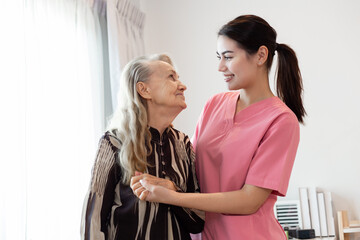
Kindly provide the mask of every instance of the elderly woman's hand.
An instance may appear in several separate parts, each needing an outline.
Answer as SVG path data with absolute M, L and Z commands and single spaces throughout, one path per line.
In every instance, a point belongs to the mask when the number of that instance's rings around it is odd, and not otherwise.
M 135 177 L 134 175 L 131 179 L 130 186 L 132 188 L 133 192 L 136 196 L 142 200 L 149 200 L 147 199 L 146 199 L 149 193 L 143 186 L 140 182 L 141 180 L 146 182 L 147 184 L 156 186 L 160 186 L 166 189 L 175 191 L 177 190 L 174 184 L 171 180 L 160 178 L 154 176 L 149 174 L 137 172 L 135 172 Z

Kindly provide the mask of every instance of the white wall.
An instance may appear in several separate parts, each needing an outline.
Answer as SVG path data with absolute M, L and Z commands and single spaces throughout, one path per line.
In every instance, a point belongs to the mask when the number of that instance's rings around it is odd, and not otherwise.
M 241 14 L 255 14 L 263 17 L 277 30 L 279 43 L 289 44 L 297 53 L 304 80 L 305 96 L 305 106 L 308 113 L 305 126 L 301 127 L 301 140 L 288 191 L 287 199 L 298 199 L 298 186 L 317 186 L 323 190 L 332 192 L 336 210 L 344 209 L 349 210 L 349 218 L 360 219 L 360 109 L 357 96 L 360 88 L 360 1 L 299 0 L 295 1 L 277 0 L 273 1 L 261 0 L 244 1 L 236 0 L 224 0 L 220 1 L 210 0 L 142 0 L 141 5 L 146 14 L 145 43 L 147 53 L 164 52 L 170 53 L 177 65 L 181 80 L 187 85 L 186 98 L 189 107 L 180 114 L 175 123 L 176 128 L 192 135 L 198 117 L 206 100 L 215 93 L 227 90 L 222 75 L 217 72 L 216 43 L 218 29 L 228 21 Z

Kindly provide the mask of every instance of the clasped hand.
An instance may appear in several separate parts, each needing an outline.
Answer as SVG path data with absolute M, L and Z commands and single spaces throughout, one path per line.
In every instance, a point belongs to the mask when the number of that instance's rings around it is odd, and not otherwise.
M 164 202 L 166 196 L 172 191 L 176 191 L 176 188 L 173 182 L 167 179 L 159 178 L 149 174 L 145 173 L 135 172 L 135 176 L 131 178 L 130 186 L 133 192 L 140 200 L 144 200 L 154 202 Z

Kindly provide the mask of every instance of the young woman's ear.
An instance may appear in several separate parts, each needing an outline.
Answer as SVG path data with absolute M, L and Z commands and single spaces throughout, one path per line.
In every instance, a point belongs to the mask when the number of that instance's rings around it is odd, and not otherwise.
M 150 93 L 150 89 L 147 87 L 146 83 L 142 82 L 138 82 L 136 85 L 136 89 L 138 93 L 142 98 L 147 99 L 151 99 Z
M 257 61 L 259 62 L 257 62 L 259 66 L 264 64 L 266 61 L 268 57 L 268 48 L 265 46 L 260 46 L 259 50 L 258 48 L 257 57 Z

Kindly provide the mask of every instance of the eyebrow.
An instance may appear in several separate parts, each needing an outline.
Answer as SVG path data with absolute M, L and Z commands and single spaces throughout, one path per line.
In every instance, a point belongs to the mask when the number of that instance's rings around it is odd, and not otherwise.
M 230 53 L 235 53 L 233 51 L 227 50 L 223 52 L 222 51 L 221 55 L 225 55 L 223 54 Z M 220 55 L 217 51 L 216 53 L 218 55 Z
M 171 72 L 176 75 L 177 75 L 177 72 L 174 70 L 170 70 L 170 72 Z

